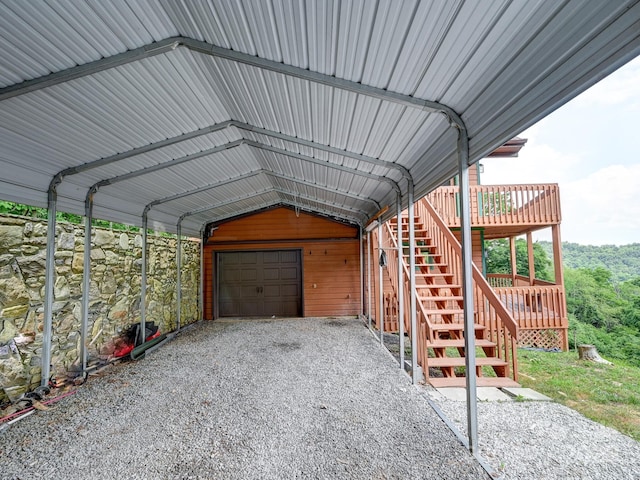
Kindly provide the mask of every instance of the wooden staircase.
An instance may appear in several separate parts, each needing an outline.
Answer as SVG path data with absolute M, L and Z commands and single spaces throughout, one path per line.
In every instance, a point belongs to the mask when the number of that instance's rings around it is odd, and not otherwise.
M 460 267 L 453 266 L 443 250 L 442 239 L 436 238 L 433 224 L 425 225 L 424 214 L 415 216 L 415 243 L 416 285 L 418 328 L 418 363 L 422 366 L 426 381 L 436 387 L 466 387 L 463 302 Z M 508 342 L 498 339 L 500 327 L 494 322 L 474 323 L 476 351 L 476 374 L 478 386 L 493 386 L 497 387 L 518 386 L 516 364 L 512 369 L 508 357 Z M 397 245 L 399 221 L 395 218 L 386 224 L 386 232 L 391 243 Z M 409 249 L 405 240 L 403 264 L 400 268 L 408 275 Z M 405 215 L 400 222 L 403 240 L 408 238 L 408 219 Z M 409 315 L 405 315 L 405 331 L 410 332 Z M 405 282 L 405 298 L 409 298 L 408 277 Z M 515 348 L 511 353 L 515 357 Z

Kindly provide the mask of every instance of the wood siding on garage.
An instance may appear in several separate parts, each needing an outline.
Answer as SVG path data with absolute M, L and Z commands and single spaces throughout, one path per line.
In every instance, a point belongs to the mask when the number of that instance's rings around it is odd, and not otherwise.
M 204 310 L 206 319 L 216 318 L 218 304 L 215 281 L 216 277 L 215 254 L 221 252 L 298 250 L 301 256 L 302 274 L 302 316 L 356 315 L 360 313 L 360 264 L 358 228 L 301 212 L 298 216 L 292 209 L 281 207 L 218 224 L 205 245 Z

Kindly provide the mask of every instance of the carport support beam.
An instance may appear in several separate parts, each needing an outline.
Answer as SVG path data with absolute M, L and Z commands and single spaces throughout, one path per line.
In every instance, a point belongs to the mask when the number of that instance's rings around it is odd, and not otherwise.
M 147 279 L 147 245 L 148 237 L 147 233 L 148 227 L 148 211 L 146 208 L 142 217 L 142 227 L 143 231 L 142 240 L 142 254 L 141 277 L 140 311 L 140 344 L 144 343 L 146 337 L 145 333 L 146 327 L 146 301 Z
M 364 314 L 365 306 L 364 281 L 364 230 L 362 226 L 360 226 L 360 236 L 359 234 L 360 244 L 359 252 L 360 262 L 360 313 L 363 318 Z
M 62 179 L 56 176 L 52 181 L 48 191 L 48 216 L 46 258 L 45 288 L 44 309 L 44 318 L 42 348 L 41 371 L 41 386 L 48 386 L 50 374 L 51 358 L 52 323 L 53 291 L 55 276 L 55 247 L 56 229 L 57 195 L 56 188 Z
M 200 232 L 200 268 L 199 291 L 199 300 L 198 298 L 200 313 L 200 320 L 204 320 L 204 270 L 204 245 L 206 230 L 206 225 L 203 225 Z
M 469 192 L 469 145 L 466 130 L 458 128 L 458 151 L 459 159 L 461 237 L 462 241 L 462 285 L 464 316 L 465 359 L 467 416 L 469 448 L 472 454 L 477 453 L 478 439 L 477 410 L 475 333 L 474 322 L 474 314 L 472 250 Z
M 411 365 L 412 371 L 412 382 L 415 386 L 419 382 L 417 352 L 418 347 L 417 338 L 418 332 L 417 325 L 416 286 L 415 263 L 415 230 L 414 207 L 414 187 L 413 183 L 409 182 L 408 187 L 408 219 L 409 241 L 409 251 L 410 307 L 411 341 L 411 349 L 412 361 Z
M 367 299 L 367 308 L 368 326 L 370 331 L 372 328 L 372 320 L 371 316 L 372 300 L 371 302 L 372 289 L 371 282 L 372 284 L 371 265 L 371 253 L 372 247 L 371 242 L 372 236 L 370 230 L 367 233 L 367 288 L 368 292 Z
M 83 275 L 81 332 L 80 359 L 81 357 L 82 373 L 86 372 L 88 355 L 87 352 L 88 318 L 90 293 L 91 255 L 91 234 L 92 224 L 93 196 L 96 190 L 91 188 L 86 195 L 85 204 L 85 231 L 83 259 Z
M 182 217 L 177 224 L 177 237 L 176 260 L 177 275 L 176 278 L 176 318 L 177 324 L 176 331 L 179 331 L 181 326 L 181 298 L 182 256 L 182 246 L 181 242 L 182 230 Z
M 383 275 L 383 268 L 382 257 L 384 253 L 382 246 L 382 224 L 380 221 L 377 228 L 378 244 L 378 272 L 379 294 L 379 304 L 378 320 L 380 332 L 380 343 L 384 345 L 384 298 Z
M 402 206 L 401 195 L 397 194 L 397 239 L 398 271 L 398 286 L 397 290 L 398 310 L 399 332 L 399 348 L 400 368 L 404 371 L 405 356 L 404 347 L 404 284 L 403 267 L 404 263 L 403 258 L 403 236 L 401 219 L 402 211 Z

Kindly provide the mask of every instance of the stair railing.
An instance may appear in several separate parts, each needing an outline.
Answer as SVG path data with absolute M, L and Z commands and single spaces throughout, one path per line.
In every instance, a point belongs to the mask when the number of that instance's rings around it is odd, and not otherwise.
M 433 341 L 435 338 L 435 332 L 422 303 L 418 301 L 416 306 L 417 322 L 417 344 L 418 350 L 417 355 L 418 363 L 424 370 L 426 375 L 428 371 L 427 354 L 427 341 Z M 388 246 L 387 257 L 387 262 L 388 274 L 394 291 L 397 295 L 398 289 L 398 267 L 399 269 L 397 254 L 397 238 L 393 231 L 389 222 L 384 224 L 382 241 L 383 245 Z M 404 310 L 403 319 L 397 319 L 404 322 L 405 330 L 412 337 L 410 321 L 410 273 L 408 263 L 403 261 L 402 264 L 404 284 L 404 292 L 403 296 Z M 398 221 L 398 231 L 402 230 L 402 217 Z M 415 297 L 419 297 L 418 290 Z
M 496 343 L 498 356 L 510 365 L 513 378 L 517 382 L 517 353 L 518 325 L 505 306 L 497 296 L 475 264 L 472 267 L 475 323 L 482 325 L 486 328 L 488 339 Z M 457 283 L 462 281 L 461 263 L 462 249 L 460 243 L 428 200 L 423 197 L 416 205 L 416 214 L 429 233 L 433 242 L 442 256 L 443 260 L 449 267 L 449 273 L 453 273 Z

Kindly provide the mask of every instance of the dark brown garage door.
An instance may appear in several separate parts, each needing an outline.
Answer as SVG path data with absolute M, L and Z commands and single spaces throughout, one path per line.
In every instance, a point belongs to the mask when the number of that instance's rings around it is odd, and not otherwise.
M 219 252 L 216 256 L 218 277 L 218 313 L 220 317 L 239 316 L 302 316 L 302 291 L 301 258 L 299 250 L 271 250 L 264 251 Z

